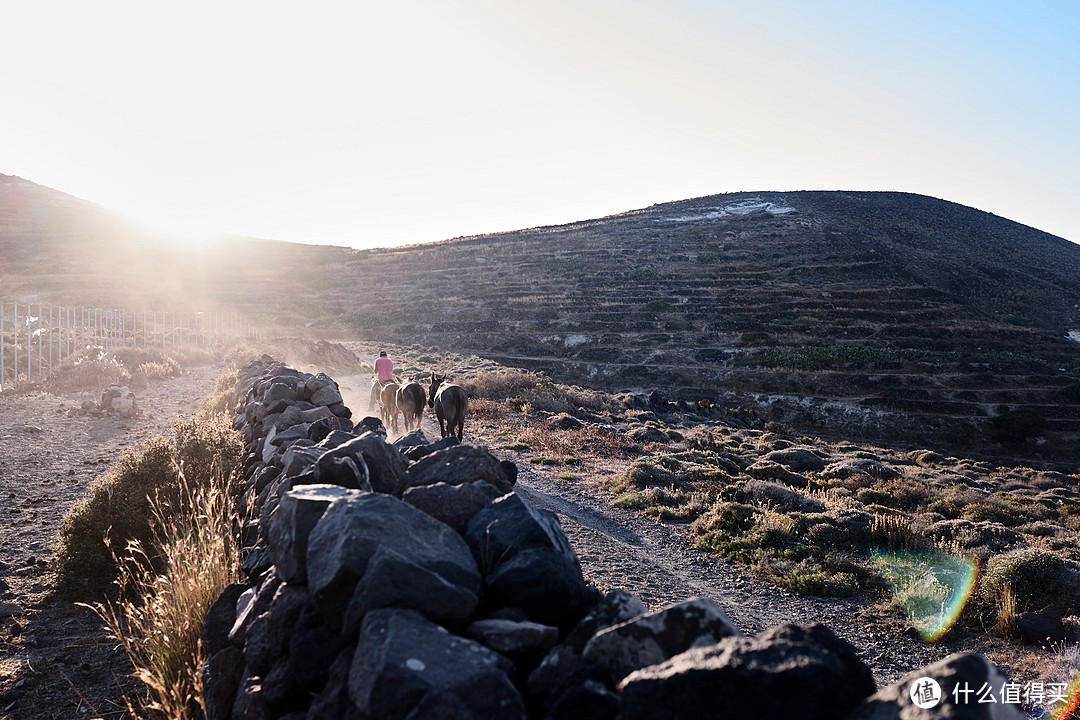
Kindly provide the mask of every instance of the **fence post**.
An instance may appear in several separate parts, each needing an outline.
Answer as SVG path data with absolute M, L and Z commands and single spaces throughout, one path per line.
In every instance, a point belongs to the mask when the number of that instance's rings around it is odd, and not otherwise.
M 0 301 L 0 393 L 4 391 L 5 371 L 5 352 L 4 303 Z
M 49 348 L 49 356 L 48 369 L 50 377 L 51 377 L 53 370 L 53 307 L 51 304 L 50 307 L 49 334 L 50 339 Z
M 15 301 L 14 306 L 14 369 L 13 388 L 17 389 L 18 385 L 19 362 L 18 349 L 18 305 Z

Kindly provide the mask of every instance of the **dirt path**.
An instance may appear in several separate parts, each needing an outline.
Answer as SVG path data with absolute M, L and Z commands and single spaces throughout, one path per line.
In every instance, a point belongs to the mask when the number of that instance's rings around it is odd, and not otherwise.
M 46 569 L 66 511 L 78 500 L 86 497 L 91 481 L 105 472 L 125 449 L 137 447 L 143 440 L 156 435 L 170 435 L 177 419 L 197 413 L 200 400 L 212 391 L 221 368 L 209 365 L 193 367 L 178 377 L 153 383 L 135 392 L 141 415 L 135 418 L 97 417 L 79 413 L 83 401 L 99 401 L 101 392 L 7 396 L 0 400 L 0 497 L 5 501 L 0 513 L 0 718 L 36 719 L 41 718 L 117 717 L 123 713 L 118 685 L 131 689 L 130 668 L 100 627 L 100 622 L 90 611 L 52 593 L 52 579 Z
M 957 651 L 951 642 L 930 645 L 908 638 L 886 637 L 857 620 L 865 606 L 848 599 L 801 597 L 766 583 L 750 569 L 695 548 L 680 532 L 680 526 L 660 522 L 610 505 L 613 496 L 579 481 L 564 481 L 545 471 L 519 461 L 518 490 L 533 506 L 555 511 L 580 560 L 585 575 L 602 587 L 622 588 L 638 596 L 649 608 L 657 608 L 695 597 L 706 597 L 716 601 L 743 632 L 749 634 L 786 622 L 808 624 L 820 621 L 856 647 L 862 660 L 871 667 L 879 684 L 891 682 L 908 672 Z

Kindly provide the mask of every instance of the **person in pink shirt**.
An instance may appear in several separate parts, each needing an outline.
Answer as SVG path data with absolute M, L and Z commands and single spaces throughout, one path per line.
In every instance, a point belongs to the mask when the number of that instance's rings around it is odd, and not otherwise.
M 393 363 L 385 351 L 381 351 L 374 364 L 375 374 L 372 385 L 368 410 L 370 412 L 374 410 L 377 405 L 377 398 L 379 390 L 388 383 L 392 382 L 396 382 Z

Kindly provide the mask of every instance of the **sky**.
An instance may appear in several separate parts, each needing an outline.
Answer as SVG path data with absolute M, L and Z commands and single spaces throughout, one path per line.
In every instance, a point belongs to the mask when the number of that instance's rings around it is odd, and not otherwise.
M 446 0 L 298 2 L 225 0 L 161 3 L 142 0 L 0 0 L 0 173 L 19 176 L 105 206 L 190 243 L 225 234 L 355 247 L 391 246 L 590 219 L 662 203 L 728 191 L 893 190 L 924 194 L 976 207 L 1080 243 L 1080 1 L 1060 0 Z

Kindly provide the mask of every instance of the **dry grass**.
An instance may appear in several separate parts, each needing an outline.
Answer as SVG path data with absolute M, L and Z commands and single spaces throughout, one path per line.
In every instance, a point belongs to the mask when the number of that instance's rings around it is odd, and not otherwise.
M 202 716 L 205 709 L 202 696 L 201 667 L 205 659 L 201 636 L 207 611 L 226 586 L 238 579 L 239 553 L 230 535 L 233 507 L 228 478 L 219 471 L 210 486 L 193 485 L 180 476 L 182 503 L 194 512 L 173 515 L 160 499 L 152 502 L 160 560 L 151 558 L 142 544 L 132 541 L 117 560 L 120 567 L 118 599 L 91 606 L 132 663 L 137 678 L 144 684 L 149 695 L 143 700 L 128 698 L 129 705 L 138 706 L 170 720 L 186 720 Z
M 1017 631 L 1016 626 L 1016 619 L 1017 607 L 1016 598 L 1010 585 L 1006 585 L 1002 590 L 996 601 L 995 614 L 995 631 L 998 636 L 1005 638 L 1015 637 Z

